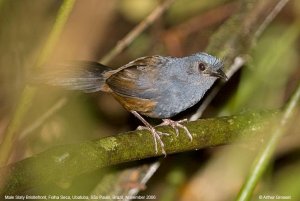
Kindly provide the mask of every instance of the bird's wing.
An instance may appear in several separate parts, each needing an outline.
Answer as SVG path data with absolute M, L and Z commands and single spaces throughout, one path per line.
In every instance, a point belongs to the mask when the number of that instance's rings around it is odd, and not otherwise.
M 155 87 L 156 83 L 159 78 L 159 68 L 165 64 L 163 64 L 164 60 L 163 57 L 157 56 L 153 56 L 149 57 L 144 57 L 133 61 L 122 67 L 110 76 L 106 81 L 107 84 L 111 89 L 113 91 L 119 95 L 124 96 L 145 99 L 149 99 L 153 98 L 153 96 L 157 95 L 157 87 Z

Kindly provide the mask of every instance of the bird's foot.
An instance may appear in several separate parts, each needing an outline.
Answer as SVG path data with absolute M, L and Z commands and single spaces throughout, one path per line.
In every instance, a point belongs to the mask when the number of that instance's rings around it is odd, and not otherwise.
M 161 126 L 165 125 L 170 126 L 174 129 L 177 137 L 178 137 L 179 133 L 179 128 L 185 129 L 184 130 L 186 134 L 192 142 L 192 140 L 193 138 L 191 134 L 187 128 L 187 127 L 181 124 L 182 123 L 186 122 L 189 120 L 185 119 L 178 121 L 174 121 L 170 119 L 163 119 L 163 122 L 159 125 Z
M 158 151 L 158 141 L 159 143 L 160 144 L 162 153 L 166 156 L 166 153 L 164 149 L 164 145 L 163 141 L 162 141 L 160 136 L 164 135 L 169 136 L 169 134 L 168 133 L 164 133 L 156 130 L 154 127 L 150 126 L 138 126 L 137 130 L 146 130 L 150 131 L 153 137 L 155 145 L 155 151 L 157 155 Z

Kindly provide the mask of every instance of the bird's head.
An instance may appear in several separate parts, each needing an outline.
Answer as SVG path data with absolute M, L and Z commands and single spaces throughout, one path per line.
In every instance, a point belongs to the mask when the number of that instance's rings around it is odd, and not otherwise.
M 199 73 L 205 76 L 210 76 L 220 78 L 226 80 L 228 79 L 226 75 L 223 70 L 223 62 L 219 59 L 209 54 L 200 52 L 190 56 L 193 62 L 193 65 L 195 65 Z

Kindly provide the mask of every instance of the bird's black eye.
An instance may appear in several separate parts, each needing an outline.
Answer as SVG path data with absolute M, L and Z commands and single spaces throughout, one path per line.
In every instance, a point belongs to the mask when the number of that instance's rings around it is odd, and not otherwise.
M 205 64 L 201 63 L 198 64 L 198 68 L 200 71 L 204 71 L 206 68 Z

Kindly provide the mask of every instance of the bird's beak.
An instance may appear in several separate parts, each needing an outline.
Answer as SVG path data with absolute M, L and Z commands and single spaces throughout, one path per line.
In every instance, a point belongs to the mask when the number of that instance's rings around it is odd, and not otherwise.
M 211 71 L 211 76 L 217 77 L 223 79 L 224 80 L 228 80 L 228 78 L 222 69 L 219 69 L 219 70 L 212 72 Z

